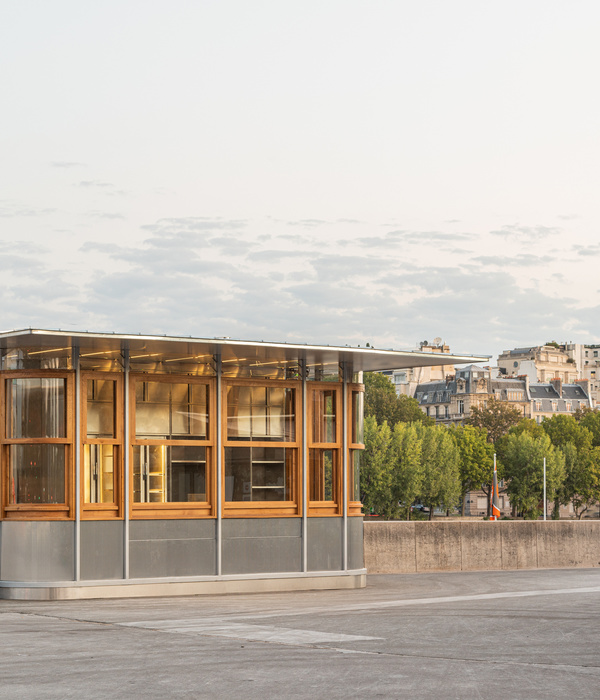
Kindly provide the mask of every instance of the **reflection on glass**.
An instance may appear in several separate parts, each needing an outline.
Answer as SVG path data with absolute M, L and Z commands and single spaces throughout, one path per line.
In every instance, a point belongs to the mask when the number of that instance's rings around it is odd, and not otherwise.
M 134 501 L 139 503 L 194 502 L 203 502 L 207 501 L 206 490 L 206 447 L 190 445 L 179 446 L 155 445 L 134 446 L 133 455 L 133 493 Z
M 352 391 L 352 403 L 351 407 L 352 413 L 352 431 L 351 442 L 355 444 L 362 444 L 364 441 L 364 411 L 363 409 L 364 393 L 360 391 Z
M 227 391 L 227 438 L 233 440 L 249 440 L 281 442 L 294 441 L 295 437 L 295 415 L 294 402 L 295 390 L 291 388 L 280 387 L 228 386 Z
M 116 447 L 112 445 L 84 445 L 83 453 L 84 461 L 84 503 L 114 503 L 115 473 L 115 457 Z
M 7 403 L 7 432 L 9 438 L 61 438 L 66 436 L 65 394 L 66 390 L 66 380 L 62 378 L 14 378 L 6 381 Z
M 309 449 L 309 499 L 312 501 L 336 501 L 335 485 L 337 469 L 337 450 L 323 449 Z
M 285 501 L 292 500 L 292 477 L 294 470 L 295 450 L 289 448 L 255 447 L 225 447 L 225 501 Z
M 318 365 L 307 365 L 307 379 L 314 381 L 324 381 L 335 382 L 342 381 L 343 377 L 338 363 L 328 363 L 330 364 Z
M 70 347 L 62 347 L 50 348 L 40 351 L 39 345 L 34 347 L 9 348 L 1 351 L 0 366 L 0 370 L 47 370 L 72 369 L 72 352 Z
M 136 436 L 140 438 L 159 439 L 206 439 L 208 431 L 208 387 L 203 384 L 156 382 L 136 382 Z
M 87 384 L 87 438 L 115 438 L 115 422 L 116 418 L 115 403 L 115 398 L 116 394 L 115 389 L 116 382 L 112 380 L 88 379 Z
M 350 470 L 351 468 L 349 490 L 349 500 L 357 502 L 360 501 L 360 471 L 362 450 L 351 450 L 350 454 L 351 456 Z
M 48 445 L 37 444 L 33 445 L 9 445 L 9 503 L 14 504 L 65 504 L 65 473 L 66 447 L 62 445 Z
M 316 389 L 312 391 L 313 397 L 313 420 L 312 431 L 313 429 L 312 441 L 316 443 L 325 443 L 336 442 L 336 391 Z

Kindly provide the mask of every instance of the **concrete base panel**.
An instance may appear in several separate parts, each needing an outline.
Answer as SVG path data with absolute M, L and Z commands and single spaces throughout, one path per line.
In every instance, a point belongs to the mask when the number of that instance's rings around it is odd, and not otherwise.
M 60 586 L 52 584 L 34 586 L 25 584 L 6 582 L 0 589 L 0 599 L 13 600 L 59 600 L 156 597 L 163 596 L 185 596 L 242 593 L 251 593 L 364 588 L 366 584 L 366 569 L 334 575 L 326 572 L 303 576 L 294 575 L 290 576 L 226 578 L 207 580 L 184 581 L 120 582 L 112 584 L 96 582 L 85 585 L 76 585 L 69 583 Z

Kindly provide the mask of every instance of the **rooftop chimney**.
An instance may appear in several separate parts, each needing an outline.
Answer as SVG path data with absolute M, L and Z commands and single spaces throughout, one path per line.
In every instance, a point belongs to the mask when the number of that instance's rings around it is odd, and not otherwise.
M 554 378 L 550 380 L 551 385 L 552 385 L 560 397 L 562 398 L 562 380 L 559 378 Z

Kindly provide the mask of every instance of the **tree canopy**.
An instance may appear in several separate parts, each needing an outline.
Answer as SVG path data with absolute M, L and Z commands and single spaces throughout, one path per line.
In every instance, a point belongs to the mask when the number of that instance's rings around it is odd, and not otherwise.
M 487 402 L 487 406 L 483 408 L 475 406 L 471 407 L 471 411 L 469 417 L 463 422 L 467 425 L 487 429 L 488 441 L 494 443 L 501 437 L 506 434 L 511 427 L 518 424 L 522 420 L 523 416 L 520 410 L 506 403 L 491 397 Z
M 565 477 L 565 457 L 561 450 L 553 446 L 547 434 L 537 438 L 531 436 L 527 431 L 520 434 L 511 434 L 507 436 L 503 457 L 505 477 L 508 481 L 506 489 L 512 503 L 523 513 L 526 518 L 535 519 L 543 512 L 543 461 L 546 457 L 547 500 L 554 501 Z
M 494 446 L 487 439 L 487 431 L 482 428 L 467 425 L 465 426 L 452 426 L 449 430 L 457 446 L 459 454 L 459 468 L 461 487 L 461 498 L 462 502 L 461 515 L 465 515 L 466 496 L 469 491 L 480 489 L 485 484 L 491 483 L 493 475 L 493 462 Z
M 589 430 L 592 434 L 592 442 L 595 447 L 600 447 L 600 409 L 592 409 L 585 407 L 581 409 L 579 409 L 575 412 L 574 417 L 578 422 L 581 425 Z
M 363 381 L 365 385 L 365 416 L 373 416 L 380 426 L 385 420 L 391 428 L 399 422 L 418 422 L 431 425 L 436 422 L 424 414 L 421 410 L 416 399 L 403 395 L 398 396 L 393 385 L 387 376 L 379 373 L 365 372 Z
M 573 416 L 563 415 L 556 415 L 542 422 L 541 427 L 550 438 L 553 445 L 561 450 L 565 458 L 565 477 L 556 494 L 555 512 L 558 511 L 559 504 L 565 505 L 571 502 L 575 514 L 578 519 L 600 498 L 600 448 L 593 445 L 594 435 L 584 424 L 583 420 L 578 422 Z M 593 426 L 594 416 L 589 423 Z

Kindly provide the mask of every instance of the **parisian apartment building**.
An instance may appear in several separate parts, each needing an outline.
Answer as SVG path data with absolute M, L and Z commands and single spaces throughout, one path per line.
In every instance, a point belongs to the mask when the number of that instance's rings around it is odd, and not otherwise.
M 461 424 L 470 414 L 473 407 L 484 408 L 491 397 L 517 408 L 525 418 L 531 418 L 539 423 L 555 415 L 571 415 L 579 409 L 600 407 L 600 345 L 566 344 L 551 343 L 546 345 L 522 347 L 502 352 L 498 358 L 497 367 L 470 365 L 460 368 L 444 365 L 428 368 L 405 369 L 386 372 L 395 386 L 397 394 L 404 394 L 416 398 L 422 411 L 442 425 Z M 487 498 L 482 491 L 474 491 L 467 495 L 466 515 L 484 516 L 487 511 Z M 432 353 L 450 354 L 450 347 L 437 339 L 432 343 L 421 343 L 421 350 Z M 507 495 L 500 493 L 500 507 L 503 514 L 510 514 L 511 506 Z M 573 515 L 567 506 L 562 516 Z
M 502 352 L 498 358 L 497 367 L 471 365 L 457 370 L 450 365 L 386 371 L 398 394 L 403 394 L 416 398 L 423 412 L 444 424 L 460 424 L 469 416 L 472 406 L 484 407 L 490 397 L 506 402 L 520 410 L 523 416 L 541 422 L 543 418 L 558 414 L 572 414 L 580 408 L 600 406 L 600 345 L 566 344 L 551 343 L 546 345 L 522 347 Z M 424 341 L 419 348 L 424 351 L 439 354 L 449 354 L 451 349 L 438 338 L 432 343 Z

